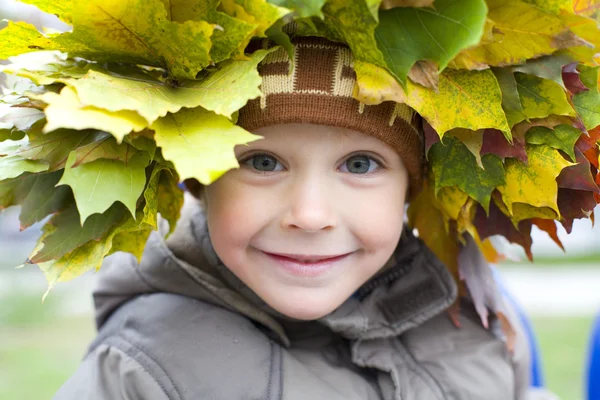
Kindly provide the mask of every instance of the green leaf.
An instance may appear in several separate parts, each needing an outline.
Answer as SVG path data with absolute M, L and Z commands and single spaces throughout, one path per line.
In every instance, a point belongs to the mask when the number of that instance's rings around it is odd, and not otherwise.
M 363 1 L 328 0 L 322 9 L 325 19 L 322 21 L 318 19 L 314 18 L 310 20 L 314 25 L 316 32 L 305 32 L 311 35 L 315 35 L 325 37 L 330 40 L 334 41 L 347 43 L 351 50 L 355 59 L 374 64 L 382 67 L 386 66 L 385 60 L 381 52 L 378 48 L 375 38 L 375 31 L 378 21 L 371 13 L 369 6 Z
M 517 88 L 517 84 L 513 74 L 508 68 L 491 68 L 498 82 L 502 93 L 502 107 L 507 117 L 508 123 L 511 128 L 516 124 L 528 118 L 523 111 L 519 94 Z
M 265 31 L 278 20 L 290 12 L 290 10 L 270 4 L 264 0 L 222 0 L 220 4 L 220 10 L 231 16 L 243 21 L 256 25 L 256 27 L 251 36 L 265 37 Z
M 124 230 L 114 235 L 112 239 L 112 245 L 108 255 L 115 253 L 119 251 L 126 252 L 134 255 L 138 261 L 138 263 L 141 262 L 142 255 L 146 245 L 149 236 L 153 230 L 152 228 L 142 223 L 137 230 Z
M 258 25 L 253 23 L 249 23 L 230 16 L 217 10 L 220 0 L 162 0 L 167 11 L 167 19 L 177 22 L 184 22 L 189 20 L 202 21 L 206 21 L 212 24 L 216 24 L 220 27 L 215 29 L 211 37 L 212 45 L 210 52 L 210 56 L 213 62 L 220 62 L 230 57 L 235 50 L 239 49 L 243 53 L 244 48 L 240 48 L 242 43 L 245 47 Z
M 556 150 L 547 145 L 527 145 L 528 164 L 512 158 L 505 159 L 506 184 L 498 187 L 499 192 L 510 213 L 514 213 L 513 208 L 514 203 L 523 203 L 533 207 L 543 208 L 547 207 L 559 213 L 557 202 L 558 187 L 556 179 L 563 169 L 574 164 L 569 162 Z
M 51 85 L 60 79 L 68 77 L 79 78 L 83 76 L 92 68 L 97 68 L 98 66 L 83 60 L 73 60 L 67 59 L 67 54 L 56 51 L 33 51 L 35 52 L 26 53 L 15 56 L 9 58 L 10 63 L 6 65 L 0 66 L 0 71 L 29 79 L 38 85 Z
M 572 99 L 575 109 L 581 118 L 587 130 L 591 130 L 600 125 L 600 91 L 598 87 L 600 67 L 589 67 L 582 65 L 578 67 L 580 71 L 579 77 L 581 81 L 589 90 L 576 94 Z
M 137 201 L 143 191 L 146 181 L 145 169 L 149 162 L 148 154 L 144 152 L 139 152 L 133 155 L 128 163 L 109 159 L 100 159 L 81 165 L 77 168 L 73 167 L 77 157 L 76 153 L 72 151 L 67 161 L 64 174 L 58 185 L 68 185 L 72 188 L 82 224 L 93 214 L 102 213 L 111 207 L 114 202 L 122 202 L 133 215 L 135 215 Z
M 38 245 L 30 257 L 30 262 L 36 264 L 46 262 L 52 260 L 57 260 L 88 242 L 97 240 L 104 236 L 106 233 L 126 215 L 126 211 L 122 205 L 116 204 L 102 214 L 98 214 L 92 215 L 83 225 L 80 225 L 77 208 L 73 206 L 53 216 L 49 222 L 44 226 L 42 235 L 38 241 Z
M 64 167 L 69 154 L 72 150 L 88 143 L 92 143 L 109 135 L 98 131 L 76 131 L 64 129 L 60 129 L 44 135 L 40 135 L 28 141 L 27 143 L 20 147 L 16 154 L 23 158 L 31 160 L 40 160 L 48 163 L 50 172 Z
M 447 136 L 444 140 L 433 145 L 429 153 L 429 157 L 435 177 L 435 185 L 436 195 L 441 188 L 456 186 L 480 203 L 488 211 L 492 192 L 496 187 L 505 183 L 505 176 L 502 161 L 497 155 L 487 154 L 481 158 L 485 169 L 479 168 L 475 157 L 464 144 L 454 137 Z
M 16 191 L 21 207 L 19 218 L 22 230 L 42 220 L 47 216 L 66 209 L 73 202 L 73 197 L 69 188 L 63 186 L 55 187 L 62 175 L 62 171 L 55 172 L 29 175 L 21 181 Z
M 562 87 L 565 88 L 565 87 L 562 77 L 562 67 L 574 61 L 572 58 L 564 54 L 555 54 L 550 56 L 545 56 L 538 58 L 529 60 L 524 64 L 519 65 L 512 67 L 512 71 L 536 76 L 540 78 L 548 79 L 554 81 Z
M 0 156 L 0 181 L 17 177 L 26 172 L 33 172 L 31 173 L 47 171 L 49 167 L 47 163 L 40 161 L 27 160 L 17 155 L 10 155 L 8 156 Z
M 103 133 L 103 135 L 98 135 L 97 139 L 88 144 L 79 147 L 74 150 L 76 156 L 72 168 L 75 168 L 85 163 L 92 162 L 99 159 L 112 160 L 120 161 L 126 164 L 130 162 L 132 158 L 137 152 L 134 147 L 126 143 L 118 144 L 116 140 L 111 136 L 109 134 Z M 150 157 L 151 153 L 147 155 Z
M 51 0 L 20 0 L 21 2 L 33 5 L 40 9 L 42 11 L 46 13 L 53 14 L 66 23 L 69 24 L 72 22 L 71 14 L 73 5 L 71 0 L 63 0 L 59 1 Z
M 501 130 L 510 141 L 510 129 L 502 105 L 502 94 L 495 76 L 490 70 L 480 71 L 453 70 L 448 69 L 440 75 L 438 93 L 408 82 L 407 91 L 407 104 L 413 108 L 430 123 L 433 128 L 442 136 L 447 131 L 459 127 L 475 131 L 480 129 L 493 128 Z
M 524 113 L 529 118 L 544 118 L 552 114 L 574 116 L 575 112 L 569 103 L 565 90 L 558 84 L 550 80 L 541 78 L 531 75 L 519 73 L 515 73 L 515 79 L 517 83 L 517 87 Z
M 140 116 L 137 112 L 128 110 L 122 110 L 113 112 L 93 106 L 88 106 L 81 104 L 76 92 L 72 87 L 65 86 L 59 94 L 49 92 L 34 97 L 48 104 L 44 111 L 45 113 L 47 122 L 43 130 L 45 134 L 61 128 L 69 128 L 78 130 L 91 129 L 97 129 L 110 132 L 120 143 L 123 139 L 123 137 L 133 131 L 139 131 L 145 128 L 147 124 L 146 120 Z
M 153 79 L 149 76 L 135 75 L 135 79 L 121 78 L 91 70 L 82 79 L 68 79 L 60 80 L 71 90 L 63 89 L 62 97 L 66 97 L 67 106 L 80 110 L 87 110 L 91 107 L 92 112 L 101 114 L 102 120 L 108 118 L 116 123 L 113 130 L 104 127 L 118 138 L 123 131 L 140 130 L 140 127 L 150 124 L 169 113 L 176 113 L 184 107 L 192 108 L 200 106 L 228 117 L 245 105 L 248 100 L 260 96 L 259 87 L 262 81 L 257 69 L 258 64 L 267 54 L 278 49 L 274 48 L 267 50 L 259 50 L 252 54 L 249 60 L 231 60 L 221 63 L 218 69 L 201 80 L 182 81 L 177 88 Z M 61 125 L 76 125 L 72 118 L 68 121 L 61 119 Z M 52 101 L 57 96 L 48 94 L 41 99 L 45 101 Z M 86 116 L 87 125 L 93 125 L 89 120 L 92 116 Z M 50 121 L 49 112 L 47 108 L 46 113 Z M 59 123 L 53 123 L 50 127 L 54 127 Z M 77 93 L 73 100 L 73 92 Z
M 155 140 L 161 148 L 165 158 L 173 162 L 181 179 L 194 178 L 204 184 L 210 184 L 228 170 L 239 166 L 233 150 L 235 145 L 247 143 L 260 138 L 233 124 L 226 118 L 200 108 L 183 110 L 176 114 L 171 114 L 156 121 L 152 126 L 155 131 Z
M 487 0 L 486 2 L 489 8 L 485 39 L 477 46 L 462 51 L 453 61 L 451 65 L 456 68 L 480 69 L 490 66 L 501 66 L 521 64 L 530 59 L 554 53 L 556 50 L 585 44 L 582 40 L 569 31 L 563 22 L 558 16 L 531 5 L 515 0 Z
M 483 0 L 468 0 L 459 2 L 452 0 L 436 0 L 431 8 L 407 8 L 401 7 L 380 11 L 380 22 L 376 30 L 377 43 L 383 54 L 386 62 L 391 71 L 405 85 L 409 70 L 418 60 L 429 60 L 437 63 L 440 70 L 444 70 L 448 64 L 461 50 L 478 44 L 481 38 L 486 18 L 487 7 Z
M 51 39 L 45 37 L 40 34 L 35 26 L 31 24 L 23 22 L 17 22 L 9 21 L 7 26 L 0 30 L 0 59 L 6 59 L 12 56 L 43 49 L 54 49 L 54 45 Z
M 181 181 L 175 170 L 169 169 L 162 171 L 159 182 L 158 191 L 158 212 L 160 213 L 161 217 L 168 221 L 171 233 L 175 230 L 176 224 L 179 219 L 184 200 L 184 194 L 177 184 Z
M 525 138 L 527 143 L 538 145 L 546 145 L 553 148 L 561 150 L 567 154 L 574 163 L 576 159 L 574 148 L 576 142 L 582 134 L 580 130 L 572 126 L 563 124 L 555 126 L 554 130 L 541 126 L 533 127 L 527 131 Z
M 35 123 L 44 117 L 44 113 L 34 108 L 15 106 L 0 103 L 0 123 L 3 129 L 10 130 L 8 129 L 13 129 L 24 132 L 31 128 Z
M 156 229 L 157 229 L 158 200 L 159 190 L 159 180 L 165 167 L 159 164 L 156 164 L 153 169 L 149 180 L 143 194 L 144 196 L 145 202 L 143 210 L 143 215 L 142 222 Z
M 269 3 L 274 4 L 278 6 L 293 10 L 299 18 L 317 17 L 323 19 L 324 17 L 321 9 L 327 1 L 325 0 L 268 0 Z

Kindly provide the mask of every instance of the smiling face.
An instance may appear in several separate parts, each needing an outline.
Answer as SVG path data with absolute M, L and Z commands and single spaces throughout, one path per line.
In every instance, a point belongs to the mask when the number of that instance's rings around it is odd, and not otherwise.
M 224 264 L 241 280 L 271 307 L 288 317 L 305 320 L 317 319 L 333 311 L 385 265 L 398 243 L 402 231 L 405 196 L 408 183 L 407 172 L 398 154 L 388 145 L 373 137 L 349 129 L 309 124 L 286 124 L 265 127 L 254 131 L 265 138 L 234 149 L 241 168 L 229 171 L 205 189 L 208 227 L 214 249 Z

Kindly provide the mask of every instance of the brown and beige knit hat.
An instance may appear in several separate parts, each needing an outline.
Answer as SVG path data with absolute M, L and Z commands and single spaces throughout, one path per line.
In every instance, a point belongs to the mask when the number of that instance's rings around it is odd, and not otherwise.
M 267 55 L 258 69 L 262 79 L 262 97 L 250 101 L 240 110 L 237 124 L 249 131 L 265 126 L 289 123 L 309 123 L 349 128 L 376 137 L 393 148 L 401 157 L 409 173 L 411 194 L 418 192 L 423 178 L 424 152 L 424 142 L 420 116 L 407 105 L 390 101 L 377 105 L 366 105 L 354 99 L 352 95 L 356 81 L 351 50 L 347 46 L 316 37 L 296 37 L 293 41 L 294 62 L 291 67 L 287 51 L 281 48 Z M 269 47 L 270 43 L 266 40 L 260 45 L 264 48 Z

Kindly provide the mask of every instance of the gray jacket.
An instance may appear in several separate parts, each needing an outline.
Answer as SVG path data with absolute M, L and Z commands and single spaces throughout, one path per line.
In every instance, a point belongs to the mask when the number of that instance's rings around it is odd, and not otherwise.
M 166 241 L 163 230 L 151 234 L 140 265 L 131 255 L 119 254 L 111 257 L 98 274 L 97 288 L 94 293 L 98 333 L 80 367 L 56 394 L 55 400 L 143 399 L 148 400 L 240 400 L 244 399 L 307 400 L 466 400 L 473 399 L 500 400 L 525 399 L 529 374 L 528 348 L 520 330 L 515 353 L 509 354 L 500 334 L 498 322 L 493 320 L 491 330 L 484 329 L 470 303 L 463 302 L 460 330 L 452 324 L 444 311 L 456 298 L 456 286 L 446 269 L 419 240 L 406 230 L 397 248 L 392 265 L 373 278 L 335 311 L 319 320 L 307 322 L 288 319 L 272 310 L 221 264 L 210 243 L 202 210 L 197 202 L 188 200 L 175 232 Z

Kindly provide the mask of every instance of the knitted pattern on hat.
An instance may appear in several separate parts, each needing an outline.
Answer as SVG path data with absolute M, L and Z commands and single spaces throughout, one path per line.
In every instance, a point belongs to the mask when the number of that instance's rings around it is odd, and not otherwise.
M 250 131 L 266 126 L 289 123 L 309 123 L 349 128 L 377 138 L 392 147 L 400 156 L 409 174 L 411 194 L 417 192 L 423 179 L 424 145 L 420 116 L 406 105 L 389 101 L 378 105 L 366 105 L 355 100 L 352 96 L 356 81 L 352 53 L 347 46 L 316 37 L 299 37 L 294 40 L 294 62 L 292 66 L 287 52 L 282 48 L 266 56 L 258 69 L 262 78 L 261 97 L 251 101 L 240 110 L 237 124 Z M 268 47 L 269 43 L 265 40 L 262 47 Z

